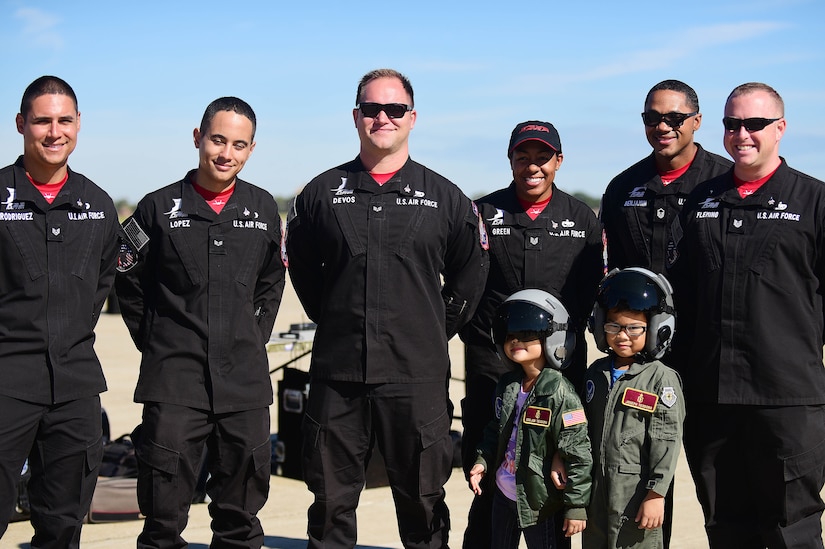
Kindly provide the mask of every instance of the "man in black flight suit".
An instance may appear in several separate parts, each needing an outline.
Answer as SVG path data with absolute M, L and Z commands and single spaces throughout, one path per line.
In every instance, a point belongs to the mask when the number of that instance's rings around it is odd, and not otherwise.
M 134 432 L 139 468 L 138 493 L 140 508 L 146 519 L 137 548 L 176 548 L 186 546 L 181 534 L 185 526 L 204 448 L 208 448 L 207 466 L 211 476 L 206 486 L 213 531 L 212 547 L 262 547 L 264 532 L 256 515 L 267 500 L 270 476 L 269 407 L 273 400 L 266 348 L 284 288 L 285 268 L 280 254 L 281 230 L 277 206 L 271 194 L 237 177 L 255 146 L 255 114 L 245 101 L 225 96 L 210 103 L 199 127 L 194 130 L 194 143 L 199 152 L 199 165 L 181 180 L 145 196 L 123 228 L 130 237 L 121 256 L 117 286 L 123 317 L 143 358 L 134 400 L 144 403 L 142 423 Z
M 286 236 L 291 280 L 308 316 L 318 324 L 310 368 L 311 384 L 303 428 L 303 468 L 306 482 L 315 499 L 308 512 L 309 547 L 354 547 L 357 535 L 355 513 L 365 474 L 365 464 L 375 442 L 382 453 L 395 502 L 401 540 L 406 548 L 447 548 L 449 517 L 443 486 L 451 473 L 453 447 L 449 432 L 451 418 L 446 385 L 450 372 L 447 342 L 474 311 L 487 272 L 478 219 L 471 201 L 451 182 L 409 158 L 408 139 L 416 119 L 412 86 L 406 77 L 391 69 L 381 69 L 365 74 L 358 87 L 353 117 L 361 142 L 359 157 L 313 178 L 296 199 Z

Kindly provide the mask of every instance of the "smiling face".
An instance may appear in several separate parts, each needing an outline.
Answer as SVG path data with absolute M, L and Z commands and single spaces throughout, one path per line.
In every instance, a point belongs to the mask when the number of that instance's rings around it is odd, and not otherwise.
M 556 173 L 563 161 L 563 155 L 554 151 L 551 147 L 539 141 L 525 141 L 514 150 L 511 160 L 511 166 L 516 193 L 519 199 L 529 202 L 539 202 L 549 199 L 552 194 L 552 186 Z
M 517 334 L 509 333 L 506 338 L 503 347 L 506 356 L 514 362 L 523 366 L 544 365 L 543 343 L 541 339 L 533 339 L 525 341 L 519 338 Z
M 679 128 L 672 128 L 663 121 L 653 127 L 645 126 L 646 137 L 653 149 L 658 169 L 668 171 L 680 168 L 692 160 L 696 152 L 696 147 L 694 143 L 694 133 L 701 125 L 701 113 L 685 120 Z M 652 93 L 645 104 L 645 112 L 652 111 L 660 114 L 677 113 L 687 114 L 697 110 L 688 105 L 686 94 L 671 90 L 659 90 Z
M 735 163 L 734 171 L 736 176 L 743 181 L 755 181 L 770 174 L 780 165 L 779 143 L 784 133 L 786 125 L 781 106 L 766 91 L 759 90 L 734 96 L 727 101 L 725 108 L 725 116 L 739 119 L 756 118 L 779 119 L 758 131 L 750 132 L 743 126 L 734 131 L 724 131 L 723 143 L 726 150 Z
M 626 366 L 634 363 L 634 356 L 645 348 L 646 340 L 646 332 L 636 337 L 630 337 L 625 329 L 622 329 L 616 334 L 605 333 L 607 343 L 615 355 L 615 362 L 616 366 Z M 633 325 L 638 325 L 647 326 L 647 317 L 645 313 L 640 311 L 619 311 L 612 309 L 607 312 L 606 318 L 606 322 L 615 323 L 622 326 Z
M 253 139 L 253 125 L 250 119 L 233 111 L 221 111 L 216 113 L 203 135 L 197 127 L 193 132 L 195 146 L 199 151 L 199 164 L 197 174 L 197 184 L 213 192 L 221 192 L 235 183 L 236 177 L 247 161 L 255 146 Z
M 353 116 L 361 144 L 360 157 L 369 171 L 381 163 L 384 174 L 393 169 L 399 169 L 408 158 L 408 141 L 410 132 L 414 126 L 417 114 L 415 110 L 406 112 L 403 117 L 389 118 L 383 110 L 374 117 L 367 117 L 357 107 L 353 111 Z M 368 82 L 363 88 L 359 103 L 375 103 L 384 104 L 397 103 L 412 105 L 412 99 L 399 79 L 394 77 L 379 77 Z
M 45 94 L 33 99 L 31 107 L 25 118 L 19 113 L 16 118 L 17 131 L 24 137 L 24 165 L 31 178 L 41 183 L 54 183 L 62 180 L 66 173 L 68 158 L 75 148 L 78 133 L 80 129 L 80 114 L 76 109 L 74 101 L 69 96 L 60 94 Z

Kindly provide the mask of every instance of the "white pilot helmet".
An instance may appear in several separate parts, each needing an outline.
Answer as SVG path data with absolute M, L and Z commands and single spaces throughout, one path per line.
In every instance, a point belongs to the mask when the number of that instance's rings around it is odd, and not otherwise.
M 676 322 L 672 287 L 664 276 L 640 267 L 632 267 L 624 269 L 615 269 L 609 272 L 600 283 L 593 311 L 588 324 L 589 329 L 593 334 L 597 347 L 604 352 L 609 351 L 604 330 L 608 310 L 618 307 L 646 313 L 648 324 L 645 348 L 639 353 L 644 360 L 656 360 L 664 356 L 675 334 Z
M 512 294 L 500 305 L 492 323 L 491 336 L 503 360 L 509 360 L 503 351 L 503 344 L 508 333 L 529 332 L 543 341 L 546 360 L 551 367 L 561 370 L 570 365 L 576 342 L 575 333 L 569 326 L 569 314 L 561 302 L 548 292 L 536 289 L 525 289 Z

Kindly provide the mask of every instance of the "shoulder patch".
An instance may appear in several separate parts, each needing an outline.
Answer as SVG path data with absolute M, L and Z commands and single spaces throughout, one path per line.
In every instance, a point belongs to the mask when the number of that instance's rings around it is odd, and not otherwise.
M 562 417 L 564 427 L 569 427 L 585 423 L 587 423 L 586 416 L 583 409 L 580 408 L 575 410 L 569 411 L 563 414 Z
M 587 403 L 590 403 L 594 396 L 595 392 L 595 384 L 593 380 L 587 380 L 586 385 L 586 393 L 585 397 Z
M 476 215 L 478 224 L 479 240 L 482 249 L 486 251 L 489 250 L 489 237 L 486 228 L 485 224 L 475 202 L 472 202 L 472 208 L 475 215 Z
M 117 271 L 123 273 L 127 272 L 133 268 L 139 263 L 140 257 L 139 251 L 148 243 L 149 237 L 143 229 L 132 216 L 127 222 L 122 225 L 121 240 L 120 247 L 117 258 Z
M 138 264 L 138 254 L 129 243 L 125 241 L 121 241 L 119 251 L 117 257 L 117 263 L 116 268 L 118 272 L 125 273 L 129 271 Z
M 678 398 L 673 387 L 667 386 L 669 387 L 663 387 L 660 398 L 663 405 L 669 408 L 673 406 L 676 402 Z
M 136 251 L 140 251 L 149 241 L 149 236 L 137 222 L 134 217 L 130 217 L 128 221 L 124 223 L 122 227 L 127 239 Z
M 279 222 L 281 233 L 280 249 L 281 255 L 281 260 L 285 268 L 289 268 L 288 256 L 286 246 L 287 232 L 288 228 L 287 225 L 279 220 Z

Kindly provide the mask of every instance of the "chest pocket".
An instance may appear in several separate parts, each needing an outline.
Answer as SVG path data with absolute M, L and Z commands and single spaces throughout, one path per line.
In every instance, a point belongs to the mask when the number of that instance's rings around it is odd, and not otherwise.
M 69 272 L 78 279 L 89 279 L 97 274 L 97 270 L 89 272 L 90 262 L 94 249 L 102 245 L 102 233 L 104 229 L 103 223 L 92 221 L 78 221 L 68 222 L 64 220 L 58 224 L 49 224 L 45 235 L 47 242 L 65 243 L 61 261 L 71 262 L 64 272 Z M 10 223 L 6 225 L 31 279 L 34 280 L 46 274 L 47 268 L 43 255 L 34 239 L 43 237 L 43 233 L 33 234 L 32 228 L 34 224 L 26 222 L 29 228 L 25 228 L 22 223 Z
M 490 239 L 490 243 L 489 252 L 493 259 L 498 265 L 507 286 L 508 293 L 513 293 L 522 288 L 523 286 L 520 274 L 521 268 L 517 269 L 510 254 L 508 253 L 507 240 L 509 236 L 501 236 L 493 235 Z M 510 228 L 510 231 L 515 231 L 515 228 Z
M 362 255 L 366 253 L 366 248 L 365 243 L 359 235 L 352 215 L 362 210 L 356 208 L 353 204 L 349 204 L 345 206 L 341 205 L 332 207 L 339 229 L 344 236 L 344 240 L 349 252 L 352 257 Z M 366 199 L 364 195 L 360 195 L 355 199 Z
M 268 257 L 267 248 L 270 242 L 269 232 L 259 229 L 242 229 L 233 227 L 230 231 L 246 231 L 240 235 L 244 238 L 239 250 L 229 250 L 243 255 L 235 265 L 237 270 L 235 280 L 242 285 L 249 287 L 254 286 L 257 275 L 265 258 Z M 269 224 L 279 222 L 270 220 Z M 230 238 L 233 241 L 238 240 Z
M 46 269 L 43 260 L 42 254 L 37 253 L 37 250 L 32 239 L 33 235 L 31 230 L 25 230 L 21 223 L 16 222 L 12 223 L 7 223 L 5 226 L 9 233 L 21 257 L 30 278 L 34 280 L 46 274 Z
M 183 265 L 186 276 L 188 281 L 191 286 L 198 286 L 205 278 L 199 266 L 195 255 L 196 243 L 190 241 L 187 236 L 189 229 L 185 230 L 179 229 L 172 229 L 169 233 L 169 238 L 173 248 L 180 260 L 180 264 Z M 175 263 L 174 258 L 168 258 L 173 264 Z
M 76 241 L 86 244 L 78 249 L 77 245 L 73 250 L 74 261 L 71 272 L 75 276 L 81 279 L 86 279 L 91 273 L 88 272 L 89 264 L 93 249 L 100 246 L 103 228 L 103 224 L 98 222 L 83 222 L 81 231 L 83 236 Z M 99 257 L 99 253 L 95 256 Z
M 696 257 L 705 272 L 711 272 L 719 269 L 721 265 L 720 253 L 719 251 L 722 245 L 721 239 L 717 240 L 711 233 L 710 226 L 719 224 L 719 220 L 710 220 L 710 222 L 704 220 L 698 223 L 697 242 L 691 245 L 691 252 L 696 253 Z M 724 215 L 724 211 L 720 211 L 720 215 Z
M 804 257 L 805 237 L 792 231 L 789 222 L 771 222 L 766 231 L 758 231 L 760 244 L 756 252 L 749 262 L 750 270 L 757 275 L 772 280 L 775 286 L 782 289 L 788 294 L 791 287 L 786 281 L 785 275 L 775 271 L 774 266 L 779 265 L 784 266 L 793 265 L 797 266 L 808 264 L 808 259 Z M 780 242 L 790 243 L 781 250 L 777 249 Z M 787 255 L 790 250 L 792 255 Z
M 421 265 L 421 254 L 416 253 L 416 243 L 423 243 L 422 235 L 420 233 L 425 220 L 428 217 L 424 208 L 418 208 L 413 213 L 403 231 L 402 238 L 398 239 L 398 244 L 394 251 L 401 259 L 412 261 Z
M 528 287 L 541 287 L 548 286 L 556 288 L 563 287 L 574 260 L 583 248 L 586 239 L 571 236 L 569 228 L 553 229 L 546 227 L 525 229 L 523 247 L 524 251 L 523 268 L 523 284 Z M 552 269 L 547 269 L 548 261 L 552 261 Z

